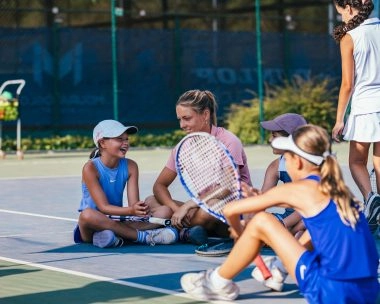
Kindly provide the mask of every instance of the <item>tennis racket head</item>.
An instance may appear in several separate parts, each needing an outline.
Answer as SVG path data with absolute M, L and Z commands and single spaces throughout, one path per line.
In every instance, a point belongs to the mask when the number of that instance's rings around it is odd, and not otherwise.
M 213 136 L 208 133 L 202 132 L 197 132 L 186 135 L 177 146 L 176 157 L 176 170 L 182 184 L 191 198 L 205 211 L 222 221 L 226 222 L 222 212 L 225 205 L 230 202 L 241 198 L 241 186 L 238 168 L 234 161 L 232 156 L 226 147 L 218 140 Z

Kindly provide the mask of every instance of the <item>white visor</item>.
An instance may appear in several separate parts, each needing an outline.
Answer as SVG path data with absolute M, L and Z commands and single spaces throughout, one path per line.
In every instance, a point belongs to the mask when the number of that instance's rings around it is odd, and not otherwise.
M 318 166 L 321 165 L 324 160 L 323 156 L 321 156 L 310 154 L 300 149 L 294 142 L 292 138 L 292 134 L 287 137 L 277 137 L 273 140 L 271 144 L 273 148 L 279 149 L 281 150 L 294 152 L 296 154 Z

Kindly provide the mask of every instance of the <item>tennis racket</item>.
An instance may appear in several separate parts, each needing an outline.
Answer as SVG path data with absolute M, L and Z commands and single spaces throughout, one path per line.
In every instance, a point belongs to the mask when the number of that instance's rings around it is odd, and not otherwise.
M 169 226 L 171 225 L 171 221 L 170 219 L 166 219 L 154 217 L 149 217 L 129 216 L 115 216 L 109 215 L 109 219 L 110 217 L 111 219 L 123 222 L 127 221 L 136 222 L 140 222 L 151 223 L 160 225 L 165 226 Z
M 196 202 L 199 207 L 223 222 L 227 223 L 222 211 L 225 206 L 232 201 L 241 199 L 242 195 L 240 179 L 238 168 L 234 161 L 232 156 L 225 146 L 213 136 L 204 132 L 196 132 L 187 135 L 182 139 L 178 145 L 176 153 L 176 170 L 182 184 L 192 200 Z M 259 254 L 254 261 L 256 265 L 262 273 L 265 279 L 270 278 L 272 275 Z

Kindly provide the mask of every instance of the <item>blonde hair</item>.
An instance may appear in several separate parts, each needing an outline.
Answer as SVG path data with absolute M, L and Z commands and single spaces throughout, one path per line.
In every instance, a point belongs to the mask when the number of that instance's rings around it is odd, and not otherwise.
M 309 125 L 302 126 L 295 130 L 292 135 L 294 141 L 299 148 L 310 154 L 321 156 L 323 156 L 324 160 L 320 167 L 321 182 L 319 187 L 322 193 L 328 195 L 334 201 L 337 206 L 337 211 L 343 223 L 354 228 L 359 218 L 359 212 L 363 207 L 362 203 L 357 200 L 345 183 L 341 169 L 335 156 L 331 154 L 331 145 L 330 138 L 326 130 L 318 126 L 307 124 Z
M 189 90 L 180 96 L 176 104 L 177 107 L 179 105 L 187 107 L 191 107 L 196 113 L 201 114 L 208 109 L 210 112 L 210 124 L 217 126 L 217 118 L 216 114 L 217 108 L 217 104 L 215 96 L 210 91 L 204 90 L 206 91 L 196 90 Z

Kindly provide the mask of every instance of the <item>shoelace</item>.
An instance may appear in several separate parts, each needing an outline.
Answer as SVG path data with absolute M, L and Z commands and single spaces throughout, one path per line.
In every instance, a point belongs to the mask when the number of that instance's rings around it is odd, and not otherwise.
M 146 238 L 147 243 L 151 246 L 155 246 L 156 242 L 155 244 L 154 237 L 160 232 L 158 232 L 154 230 L 153 230 L 149 233 L 148 234 Z
M 197 274 L 197 276 L 193 282 L 195 286 L 199 287 L 200 286 L 207 286 L 207 271 L 202 271 Z

